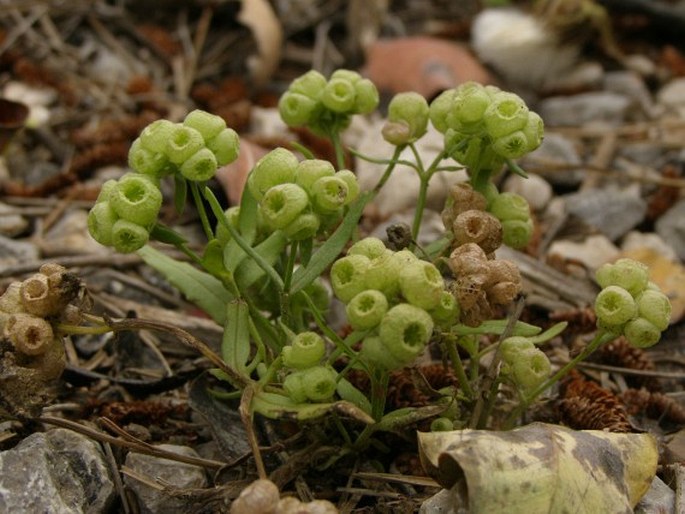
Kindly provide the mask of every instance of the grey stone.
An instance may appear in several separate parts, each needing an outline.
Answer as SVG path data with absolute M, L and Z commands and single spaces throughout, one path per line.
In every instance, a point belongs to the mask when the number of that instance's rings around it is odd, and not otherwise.
M 201 467 L 177 461 L 132 452 L 127 455 L 125 462 L 126 467 L 141 475 L 153 481 L 158 479 L 164 483 L 178 489 L 195 488 L 201 488 L 207 486 L 207 479 L 204 471 Z M 142 514 L 186 514 L 194 510 L 187 500 L 175 498 L 126 474 L 124 478 L 125 483 L 136 495 Z M 199 457 L 193 449 L 185 446 L 163 444 L 156 447 L 181 455 Z
M 0 512 L 12 513 L 61 514 L 94 513 L 107 512 L 115 497 L 115 488 L 110 476 L 110 471 L 100 448 L 95 442 L 75 432 L 64 429 L 56 429 L 43 433 L 33 433 L 14 448 L 0 453 Z
M 10 237 L 16 236 L 25 231 L 28 226 L 28 222 L 26 218 L 18 214 L 7 214 L 12 210 L 11 206 L 0 202 L 0 234 Z
M 39 251 L 35 244 L 25 241 L 14 240 L 10 238 L 0 235 L 0 268 L 13 265 L 22 262 L 27 262 L 39 259 Z
M 604 90 L 623 95 L 630 99 L 633 105 L 638 107 L 646 117 L 652 117 L 656 114 L 655 109 L 655 105 L 650 93 L 641 77 L 636 72 L 628 71 L 615 71 L 605 73 L 604 78 Z
M 665 483 L 659 477 L 655 477 L 652 482 L 650 487 L 635 507 L 634 514 L 658 514 L 676 512 L 676 493 Z
M 560 134 L 554 133 L 546 134 L 540 147 L 531 153 L 523 157 L 520 161 L 521 166 L 525 169 L 544 170 L 552 165 L 557 165 L 566 167 L 568 168 L 545 174 L 545 178 L 553 185 L 568 186 L 575 186 L 579 184 L 583 178 L 582 161 L 575 144 L 572 140 Z M 572 168 L 577 165 L 577 168 Z
M 676 262 L 678 258 L 673 248 L 656 233 L 651 232 L 645 233 L 637 231 L 630 231 L 623 239 L 621 246 L 621 252 L 627 252 L 633 250 L 647 248 L 652 250 L 666 259 Z
M 597 229 L 613 241 L 619 239 L 643 220 L 647 207 L 646 202 L 634 190 L 628 189 L 622 190 L 615 188 L 607 188 L 603 189 L 594 189 L 570 194 L 564 196 L 568 213 L 576 216 Z
M 685 199 L 682 199 L 668 210 L 665 214 L 661 216 L 655 225 L 656 232 L 667 244 L 673 248 L 680 259 L 685 260 Z
M 88 212 L 80 209 L 75 209 L 66 212 L 64 216 L 53 226 L 45 233 L 42 243 L 42 249 L 47 254 L 86 254 L 111 252 L 111 250 L 97 243 L 90 235 L 87 224 Z
M 662 87 L 657 94 L 657 100 L 660 106 L 667 112 L 682 116 L 685 112 L 685 77 L 673 79 Z
M 559 96 L 547 98 L 541 101 L 538 107 L 538 112 L 548 126 L 580 126 L 592 122 L 602 122 L 615 126 L 624 122 L 631 103 L 629 98 L 624 95 L 610 92 L 590 92 L 569 96 Z
M 468 505 L 461 499 L 458 489 L 461 484 L 458 482 L 450 489 L 443 489 L 422 503 L 419 510 L 419 514 L 466 514 Z

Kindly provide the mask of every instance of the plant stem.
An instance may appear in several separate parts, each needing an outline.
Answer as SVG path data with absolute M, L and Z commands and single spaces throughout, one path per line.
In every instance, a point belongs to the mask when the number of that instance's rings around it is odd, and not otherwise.
M 190 181 L 190 187 L 195 205 L 201 220 L 202 226 L 208 240 L 214 239 L 214 235 L 210 224 L 208 218 L 205 207 L 200 194 L 197 183 Z M 224 217 L 222 211 L 221 217 Z
M 373 189 L 374 195 L 378 193 L 382 188 L 389 178 L 391 174 L 398 162 L 397 160 L 403 149 L 403 147 L 400 146 L 396 147 L 392 157 L 389 162 L 387 167 L 384 173 L 379 181 Z
M 281 292 L 283 289 L 283 281 L 280 276 L 272 266 L 257 252 L 245 240 L 235 227 L 228 223 L 225 216 L 221 215 L 222 211 L 217 199 L 209 188 L 205 186 L 204 195 L 210 205 L 212 210 L 222 224 L 229 232 L 235 241 L 264 271 L 278 288 Z
M 602 345 L 616 338 L 616 334 L 611 333 L 600 330 L 589 344 L 585 347 L 583 351 L 570 361 L 531 393 L 513 410 L 505 422 L 504 426 L 505 430 L 511 428 L 516 421 L 530 405 L 534 401 L 544 392 L 556 383 L 573 369 L 580 362 L 588 357 Z
M 337 167 L 338 170 L 341 170 L 345 168 L 345 160 L 344 151 L 340 137 L 340 132 L 336 130 L 332 130 L 329 136 L 334 148 L 336 157 Z
M 474 399 L 474 393 L 467 376 L 457 349 L 456 339 L 452 337 L 448 337 L 445 343 L 449 354 L 450 359 L 452 362 L 453 369 L 459 381 L 460 386 L 465 395 L 470 399 Z

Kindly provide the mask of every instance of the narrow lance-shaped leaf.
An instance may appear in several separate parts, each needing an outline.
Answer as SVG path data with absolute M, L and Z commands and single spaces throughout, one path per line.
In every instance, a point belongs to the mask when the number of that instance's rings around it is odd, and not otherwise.
M 228 303 L 226 310 L 226 320 L 221 348 L 222 359 L 230 366 L 242 374 L 246 374 L 246 365 L 250 355 L 249 316 L 249 308 L 243 300 L 237 299 Z
M 221 281 L 209 274 L 199 270 L 187 263 L 177 261 L 171 258 L 149 246 L 145 246 L 136 252 L 147 264 L 161 273 L 178 289 L 185 295 L 188 300 L 196 304 L 218 323 L 224 325 L 226 318 L 226 304 L 235 298 L 227 289 L 225 289 Z
M 252 411 L 272 419 L 292 419 L 300 421 L 316 419 L 330 413 L 335 413 L 340 416 L 351 418 L 366 424 L 372 424 L 374 419 L 358 407 L 346 401 L 340 401 L 329 403 L 295 403 L 289 398 L 283 395 L 261 391 L 256 391 L 253 397 L 251 407 Z

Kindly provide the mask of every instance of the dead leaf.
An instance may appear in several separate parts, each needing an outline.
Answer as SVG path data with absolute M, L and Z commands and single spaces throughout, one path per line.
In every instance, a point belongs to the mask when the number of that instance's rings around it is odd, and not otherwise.
M 618 434 L 600 431 L 575 431 L 561 426 L 536 423 L 510 431 L 501 432 L 477 430 L 419 433 L 419 450 L 422 463 L 427 472 L 445 488 L 452 488 L 466 503 L 470 514 L 505 512 L 509 514 L 528 514 L 542 512 L 550 514 L 575 513 L 633 513 L 632 509 L 649 488 L 656 472 L 658 457 L 656 440 L 650 434 Z
M 257 44 L 258 56 L 254 56 L 248 59 L 247 63 L 254 81 L 258 85 L 265 84 L 277 68 L 281 58 L 281 50 L 283 46 L 283 29 L 269 2 L 265 0 L 242 0 L 242 6 L 237 18 L 239 22 L 248 27 L 252 32 Z

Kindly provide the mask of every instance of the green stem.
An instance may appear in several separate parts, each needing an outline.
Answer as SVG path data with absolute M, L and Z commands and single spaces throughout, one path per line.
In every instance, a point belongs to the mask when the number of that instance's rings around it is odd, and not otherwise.
M 534 401 L 543 393 L 576 367 L 577 364 L 585 359 L 597 350 L 602 345 L 616 338 L 616 334 L 611 333 L 600 330 L 589 344 L 585 347 L 583 351 L 561 368 L 525 398 L 511 413 L 505 422 L 504 426 L 505 430 L 511 428 L 516 421 L 530 405 Z
M 190 187 L 195 205 L 201 220 L 202 226 L 208 240 L 214 239 L 214 234 L 211 227 L 201 195 L 196 182 L 190 181 Z M 224 218 L 223 212 L 220 208 L 221 215 L 218 215 L 215 211 L 215 216 L 219 219 Z
M 61 323 L 57 323 L 56 326 L 57 330 L 60 334 L 77 335 L 97 335 L 106 333 L 114 331 L 108 326 L 81 326 L 65 324 Z
M 387 181 L 398 162 L 396 161 L 404 148 L 399 146 L 396 147 L 393 155 L 389 162 L 387 167 L 384 173 L 379 181 L 373 189 L 374 195 L 378 193 Z
M 372 416 L 377 422 L 383 417 L 387 395 L 387 392 L 390 376 L 389 372 L 383 370 L 380 377 L 375 377 L 371 375 Z
M 467 376 L 461 359 L 458 353 L 456 339 L 452 337 L 448 337 L 445 343 L 447 347 L 448 354 L 452 363 L 453 369 L 458 380 L 462 391 L 470 399 L 474 399 L 474 393 Z
M 335 130 L 330 133 L 329 137 L 333 145 L 335 152 L 337 165 L 337 169 L 341 170 L 345 168 L 345 160 L 344 151 L 340 137 L 340 132 Z
M 264 258 L 251 247 L 238 231 L 238 230 L 227 221 L 216 198 L 211 190 L 206 186 L 203 192 L 213 212 L 219 221 L 229 232 L 238 245 L 244 250 L 269 277 L 277 287 L 279 291 L 283 291 L 284 284 L 283 281 L 277 272 Z
M 427 198 L 427 193 L 430 177 L 422 174 L 420 177 L 420 183 L 411 233 L 413 241 L 417 241 Z

